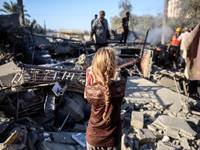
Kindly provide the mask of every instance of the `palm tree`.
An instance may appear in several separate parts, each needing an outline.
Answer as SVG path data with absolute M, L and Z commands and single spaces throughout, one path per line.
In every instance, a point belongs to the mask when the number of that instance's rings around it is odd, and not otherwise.
M 4 2 L 4 3 L 3 5 L 4 9 L 0 9 L 0 11 L 5 13 L 12 14 L 18 14 L 18 4 L 15 2 L 10 1 L 10 5 L 8 2 Z M 26 16 L 30 17 L 30 15 L 28 14 L 23 14 Z M 24 12 L 27 12 L 27 10 L 24 10 Z

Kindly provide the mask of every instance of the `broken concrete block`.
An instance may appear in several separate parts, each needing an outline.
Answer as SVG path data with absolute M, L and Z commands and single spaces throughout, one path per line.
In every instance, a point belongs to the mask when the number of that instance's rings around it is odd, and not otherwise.
M 43 150 L 62 150 L 60 149 L 65 150 L 76 150 L 76 148 L 74 146 L 65 144 L 55 143 L 45 141 L 41 143 L 40 149 Z
M 0 66 L 0 82 L 2 87 L 6 87 L 17 86 L 22 85 L 24 81 L 23 75 L 23 71 L 12 61 Z
M 78 60 L 75 65 L 76 67 L 76 69 L 86 70 L 90 65 L 89 59 L 85 54 L 81 54 L 78 58 Z
M 157 149 L 160 150 L 175 150 L 176 148 L 167 143 L 164 144 L 162 141 L 159 141 L 157 144 Z
M 138 140 L 139 138 L 139 143 L 142 144 L 153 142 L 157 141 L 156 140 L 156 136 L 152 133 L 154 132 L 152 132 L 148 129 L 136 129 L 137 135 Z
M 158 117 L 152 124 L 153 125 L 157 128 L 164 131 L 165 132 L 167 132 L 170 137 L 170 135 L 175 136 L 177 136 L 177 131 L 178 133 L 178 134 L 182 136 L 188 138 L 186 139 L 190 139 L 194 140 L 197 133 L 191 128 L 185 120 L 175 117 L 165 116 L 166 115 L 162 115 Z M 171 132 L 176 132 L 175 134 Z
M 79 100 L 75 101 L 73 98 L 71 98 L 68 96 L 65 97 L 66 102 L 64 108 L 62 108 L 63 110 L 64 111 L 71 114 L 69 115 L 76 121 L 82 121 L 80 120 L 84 119 L 84 117 L 83 106 L 81 105 L 77 102 Z
M 131 118 L 131 126 L 138 129 L 142 129 L 144 125 L 144 119 L 143 112 L 132 111 Z
M 166 143 L 169 142 L 170 138 L 168 136 L 164 136 L 162 140 L 162 142 Z
M 181 146 L 185 149 L 190 149 L 190 147 L 187 139 L 183 137 L 183 138 L 180 139 L 181 143 Z

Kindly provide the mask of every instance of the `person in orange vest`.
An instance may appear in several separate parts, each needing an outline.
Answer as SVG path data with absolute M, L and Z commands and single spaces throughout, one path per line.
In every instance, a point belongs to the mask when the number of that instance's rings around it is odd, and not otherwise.
M 177 70 L 178 68 L 177 69 L 178 64 L 177 66 L 177 61 L 180 49 L 181 42 L 182 41 L 178 40 L 179 35 L 180 37 L 181 32 L 181 28 L 177 28 L 176 30 L 176 34 L 172 36 L 172 39 L 167 49 L 168 55 L 168 59 L 171 65 L 173 66 L 173 62 L 175 62 L 176 68 Z

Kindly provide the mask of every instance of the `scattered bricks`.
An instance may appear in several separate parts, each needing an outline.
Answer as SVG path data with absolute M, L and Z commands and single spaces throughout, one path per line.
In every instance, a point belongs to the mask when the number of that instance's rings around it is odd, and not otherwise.
M 155 142 L 156 140 L 156 136 L 152 133 L 154 132 L 152 132 L 148 129 L 136 129 L 137 135 L 136 135 L 139 140 L 139 143 L 140 145 L 151 142 Z
M 131 120 L 131 126 L 138 129 L 142 129 L 144 125 L 144 117 L 142 112 L 132 111 Z
M 157 144 L 157 150 L 175 150 L 176 148 L 172 146 L 167 143 L 165 144 L 161 141 L 160 140 Z
M 163 130 L 165 130 L 169 135 L 177 137 L 177 133 L 187 138 L 188 139 L 194 140 L 197 133 L 191 128 L 185 120 L 175 117 L 165 116 L 166 115 L 162 115 L 158 117 L 152 124 L 157 128 Z M 176 132 L 174 133 L 171 132 Z
M 162 142 L 166 143 L 169 142 L 170 138 L 168 136 L 164 136 L 162 140 Z
M 183 137 L 183 138 L 180 139 L 181 143 L 181 146 L 185 149 L 190 149 L 190 147 L 187 139 Z

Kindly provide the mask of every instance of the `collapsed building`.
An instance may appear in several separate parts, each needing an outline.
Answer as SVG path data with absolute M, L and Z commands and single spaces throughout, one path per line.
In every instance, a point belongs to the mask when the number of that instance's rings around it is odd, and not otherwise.
M 95 52 L 94 44 L 90 42 L 80 41 L 52 36 L 47 38 L 61 39 L 61 41 L 55 41 L 46 45 L 46 36 L 32 33 L 30 29 L 0 26 L 0 39 L 1 43 L 0 52 L 0 67 L 1 71 L 0 76 L 0 146 L 1 149 L 33 150 L 37 149 L 41 150 L 54 149 L 78 150 L 85 149 L 85 144 L 76 138 L 81 133 L 84 138 L 90 113 L 90 105 L 83 96 L 86 76 L 86 68 L 90 66 Z M 133 42 L 129 43 L 125 46 L 110 41 L 109 46 L 115 49 L 119 68 L 117 73 L 115 79 L 125 78 L 127 82 L 125 96 L 121 107 L 122 133 L 122 150 L 135 149 L 141 150 L 148 149 L 198 149 L 200 146 L 200 130 L 199 126 L 200 106 L 199 100 L 196 100 L 188 96 L 187 89 L 187 83 L 180 72 L 175 72 L 167 70 L 163 70 L 155 65 L 152 60 L 155 47 L 142 42 Z

